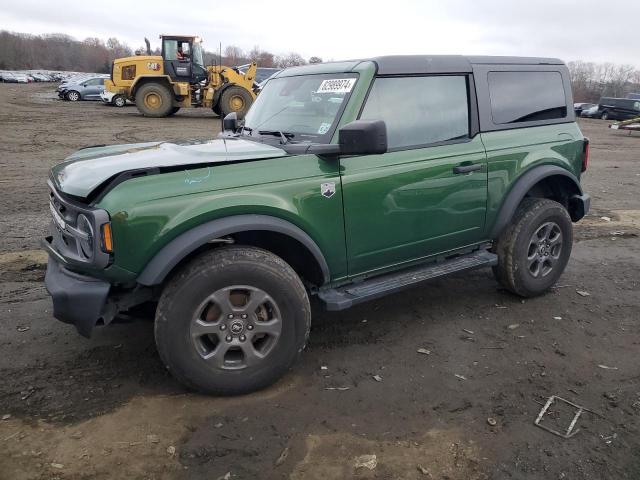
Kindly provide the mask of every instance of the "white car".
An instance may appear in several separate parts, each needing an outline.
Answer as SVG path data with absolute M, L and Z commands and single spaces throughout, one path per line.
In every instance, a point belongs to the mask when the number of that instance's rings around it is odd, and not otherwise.
M 30 83 L 29 78 L 26 74 L 20 73 L 14 73 L 13 75 L 17 81 L 17 83 Z
M 104 90 L 100 95 L 100 97 L 105 104 L 112 105 L 119 107 L 124 107 L 127 102 L 126 98 L 122 95 L 111 92 Z

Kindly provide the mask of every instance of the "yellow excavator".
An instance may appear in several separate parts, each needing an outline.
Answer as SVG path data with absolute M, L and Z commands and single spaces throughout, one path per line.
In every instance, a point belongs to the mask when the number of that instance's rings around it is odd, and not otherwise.
M 257 67 L 255 62 L 245 67 L 244 72 L 237 68 L 219 65 L 205 66 L 201 39 L 197 36 L 177 35 L 160 35 L 162 46 L 161 56 L 151 55 L 150 44 L 146 37 L 147 54 L 116 59 L 112 66 L 111 78 L 105 81 L 105 90 L 135 103 L 138 109 L 146 117 L 165 117 L 173 115 L 181 108 L 201 107 L 210 108 L 218 115 L 224 116 L 235 111 L 239 118 L 243 118 L 256 97 L 255 78 Z

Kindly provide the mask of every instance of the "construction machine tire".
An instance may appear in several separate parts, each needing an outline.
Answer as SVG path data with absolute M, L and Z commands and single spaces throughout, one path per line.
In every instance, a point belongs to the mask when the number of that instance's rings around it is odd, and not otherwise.
M 222 94 L 218 106 L 221 116 L 224 117 L 229 113 L 236 112 L 238 119 L 243 119 L 253 102 L 253 98 L 247 90 L 238 86 L 228 87 Z
M 172 105 L 172 93 L 166 86 L 160 83 L 153 82 L 144 84 L 136 91 L 135 98 L 135 102 L 138 109 L 145 117 L 165 117 L 170 115 L 174 107 Z
M 172 116 L 176 114 L 180 109 L 182 107 L 172 107 L 171 111 L 169 112 L 168 116 Z

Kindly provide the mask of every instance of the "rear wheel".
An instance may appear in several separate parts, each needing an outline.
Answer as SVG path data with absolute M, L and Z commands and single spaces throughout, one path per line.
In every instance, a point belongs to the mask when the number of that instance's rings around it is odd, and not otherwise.
M 309 332 L 311 316 L 308 296 L 300 279 L 289 265 L 280 258 L 264 250 L 252 247 L 224 247 L 198 256 L 177 273 L 165 288 L 158 305 L 155 324 L 155 337 L 160 356 L 174 376 L 188 387 L 212 394 L 238 394 L 252 391 L 271 385 L 289 369 L 302 352 Z
M 75 91 L 72 90 L 72 91 L 67 92 L 65 96 L 67 100 L 72 101 L 72 102 L 79 101 L 81 98 L 79 92 Z
M 124 107 L 126 103 L 126 99 L 121 95 L 116 95 L 112 100 L 112 104 L 117 107 Z
M 566 209 L 559 203 L 548 199 L 526 198 L 519 207 L 511 222 L 497 241 L 495 250 L 498 255 L 498 264 L 493 270 L 498 282 L 508 290 L 523 297 L 530 297 L 542 294 L 555 284 L 565 269 L 571 253 L 573 237 L 571 219 Z
M 239 119 L 243 119 L 252 104 L 253 99 L 250 93 L 244 88 L 238 86 L 234 86 L 228 88 L 223 92 L 219 101 L 218 108 L 221 116 L 223 117 L 232 112 L 236 112 Z
M 136 105 L 138 109 L 144 116 L 151 117 L 164 117 L 168 116 L 173 108 L 172 103 L 172 94 L 166 85 L 155 83 L 147 83 L 143 85 L 136 91 L 135 98 Z

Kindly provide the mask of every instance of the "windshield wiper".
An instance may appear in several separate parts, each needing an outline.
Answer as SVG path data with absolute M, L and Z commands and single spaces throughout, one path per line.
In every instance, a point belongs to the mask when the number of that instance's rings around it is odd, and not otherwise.
M 289 143 L 289 139 L 294 137 L 295 135 L 293 133 L 274 130 L 261 130 L 257 132 L 261 135 L 268 135 L 279 136 L 282 145 Z

